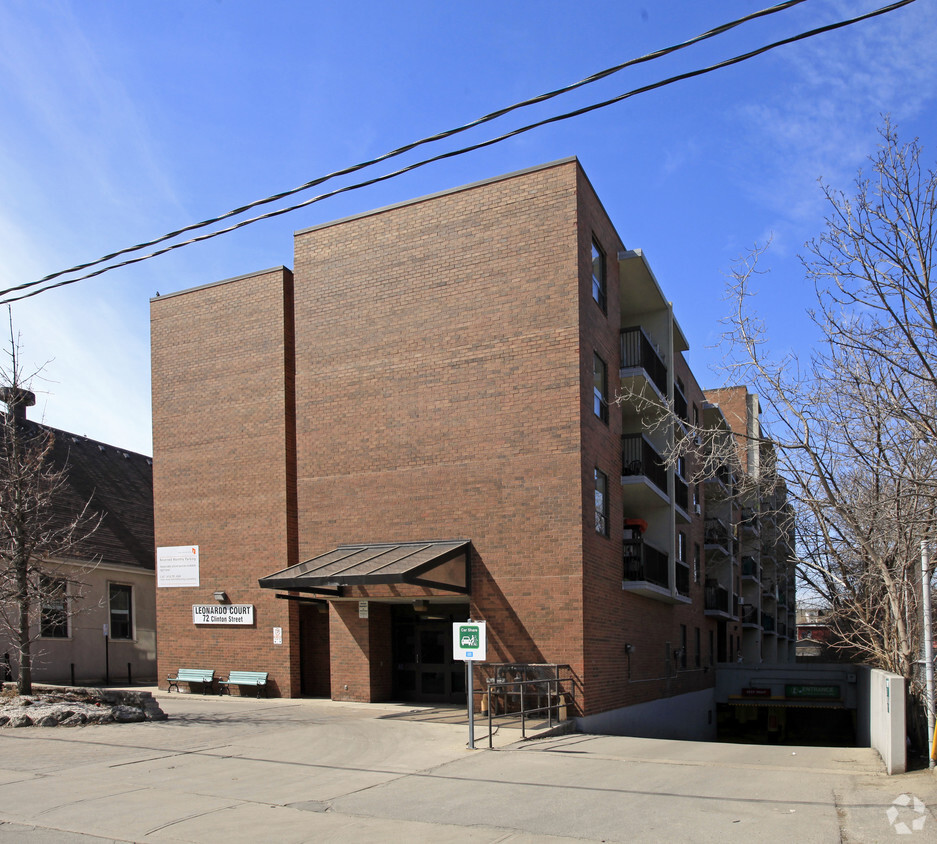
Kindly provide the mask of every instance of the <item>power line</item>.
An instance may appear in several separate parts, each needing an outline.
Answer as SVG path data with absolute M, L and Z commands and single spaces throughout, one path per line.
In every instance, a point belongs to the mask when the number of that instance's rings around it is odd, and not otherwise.
M 184 233 L 208 226 L 272 201 L 301 192 L 335 177 L 356 171 L 396 156 L 432 141 L 446 138 L 530 104 L 541 102 L 612 74 L 623 68 L 661 56 L 725 31 L 745 21 L 784 9 L 804 0 L 792 0 L 729 23 L 675 46 L 649 54 L 595 74 L 579 82 L 513 105 L 455 129 L 425 138 L 374 159 L 327 175 L 294 189 L 246 205 L 222 215 L 184 228 L 151 241 L 121 250 L 103 258 L 49 275 L 39 280 L 0 290 L 0 304 L 6 304 L 35 296 L 43 292 L 91 278 L 112 270 L 138 263 L 180 248 L 225 234 L 259 221 L 280 216 L 340 194 L 382 182 L 427 165 L 490 146 L 540 127 L 572 118 L 618 103 L 637 95 L 741 63 L 771 50 L 885 14 L 910 4 L 917 0 L 902 0 L 861 15 L 800 33 L 706 67 L 676 75 L 632 90 L 612 98 L 528 124 L 493 138 L 427 158 L 385 174 L 320 194 L 298 203 L 246 219 L 227 227 L 209 232 L 96 270 L 76 277 L 48 285 L 19 296 L 7 296 L 7 294 L 34 287 L 50 280 L 165 241 Z
M 717 27 L 679 44 L 658 50 L 595 73 L 577 82 L 497 110 L 458 127 L 431 135 L 397 148 L 382 155 L 327 174 L 293 188 L 238 207 L 215 217 L 189 225 L 148 241 L 124 248 L 101 257 L 48 275 L 36 281 L 26 283 L 0 291 L 0 295 L 36 286 L 59 277 L 86 269 L 127 254 L 141 250 L 244 213 L 260 206 L 303 192 L 340 176 L 347 175 L 403 154 L 421 146 L 459 134 L 525 107 L 543 102 L 608 77 L 626 68 L 657 59 L 730 30 L 746 22 L 769 15 L 801 3 L 806 0 L 788 0 L 775 6 L 758 11 Z

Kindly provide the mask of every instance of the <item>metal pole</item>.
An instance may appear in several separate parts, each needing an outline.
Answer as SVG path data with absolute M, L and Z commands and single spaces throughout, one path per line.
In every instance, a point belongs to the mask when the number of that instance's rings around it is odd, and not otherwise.
M 475 749 L 474 728 L 474 699 L 473 660 L 466 660 L 467 672 L 468 706 L 469 742 L 470 749 Z
M 928 749 L 933 747 L 935 721 L 934 714 L 934 670 L 932 636 L 931 612 L 930 569 L 927 542 L 922 539 L 921 544 L 923 630 L 923 643 L 925 667 L 926 689 L 927 739 Z M 933 753 L 929 751 L 929 768 L 935 768 Z

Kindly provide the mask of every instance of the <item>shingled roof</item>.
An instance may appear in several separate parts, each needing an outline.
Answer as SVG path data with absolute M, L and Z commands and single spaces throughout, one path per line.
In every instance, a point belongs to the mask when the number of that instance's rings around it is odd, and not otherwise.
M 155 570 L 153 504 L 152 459 L 146 456 L 27 420 L 21 420 L 19 424 L 27 426 L 34 434 L 41 430 L 49 432 L 55 437 L 50 459 L 54 469 L 66 469 L 66 483 L 56 500 L 56 519 L 74 518 L 89 501 L 89 511 L 100 515 L 101 523 L 97 530 L 82 543 L 75 556 L 99 562 L 126 565 L 149 570 Z

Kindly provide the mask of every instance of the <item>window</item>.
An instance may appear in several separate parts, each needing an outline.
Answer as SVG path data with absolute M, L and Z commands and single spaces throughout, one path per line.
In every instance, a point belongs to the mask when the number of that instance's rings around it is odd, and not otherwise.
M 110 620 L 109 635 L 112 640 L 131 640 L 133 636 L 132 597 L 132 587 L 128 585 L 115 584 L 111 583 L 109 587 L 109 614 Z
M 596 532 L 604 536 L 609 536 L 608 523 L 608 483 L 607 476 L 597 468 L 594 470 L 595 486 L 595 526 Z
M 592 289 L 593 297 L 604 313 L 607 311 L 607 301 L 606 264 L 605 255 L 594 239 L 592 242 Z
M 700 668 L 702 663 L 701 650 L 701 631 L 699 627 L 695 627 L 695 667 Z
M 598 355 L 594 353 L 594 382 L 593 386 L 594 396 L 594 413 L 600 419 L 608 425 L 608 386 L 607 367 L 605 363 Z
M 686 563 L 687 561 L 687 538 L 685 533 L 681 531 L 677 535 L 677 558 L 679 562 Z
M 715 664 L 715 648 L 714 633 L 711 629 L 709 632 L 709 665 L 712 666 Z
M 680 665 L 682 669 L 687 669 L 687 627 L 684 623 L 680 625 L 681 631 Z
M 40 615 L 40 635 L 44 638 L 68 638 L 67 584 L 66 580 L 40 574 L 40 581 L 42 596 Z
M 694 565 L 694 579 L 697 584 L 701 582 L 701 549 L 699 543 L 694 543 L 694 557 L 693 561 Z

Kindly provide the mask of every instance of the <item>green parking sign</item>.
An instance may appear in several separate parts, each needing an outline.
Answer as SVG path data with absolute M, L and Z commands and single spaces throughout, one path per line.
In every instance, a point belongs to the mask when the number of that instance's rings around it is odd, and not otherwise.
M 465 661 L 483 661 L 486 657 L 486 629 L 485 622 L 454 622 L 453 627 L 453 658 Z

